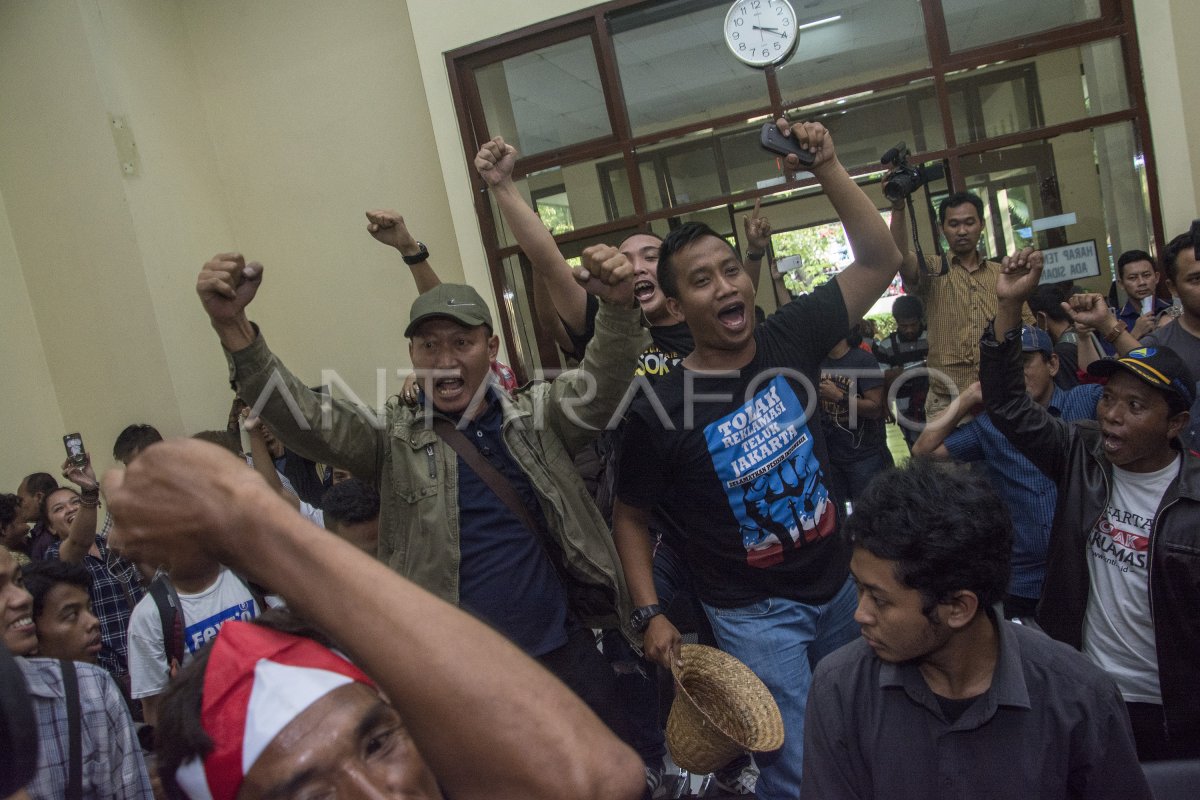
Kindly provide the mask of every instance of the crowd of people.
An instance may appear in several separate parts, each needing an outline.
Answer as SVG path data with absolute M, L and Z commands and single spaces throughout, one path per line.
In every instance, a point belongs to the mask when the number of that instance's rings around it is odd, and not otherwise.
M 744 220 L 743 251 L 700 222 L 588 247 L 573 267 L 513 181 L 517 151 L 498 137 L 482 145 L 474 167 L 532 266 L 535 311 L 573 368 L 519 388 L 504 363 L 489 306 L 472 286 L 444 283 L 398 212 L 367 211 L 369 235 L 400 253 L 418 288 L 404 332 L 414 376 L 385 408 L 369 414 L 292 374 L 248 315 L 266 271 L 237 253 L 219 253 L 202 267 L 195 289 L 226 356 L 236 395 L 225 428 L 167 441 L 150 424 L 130 424 L 112 447 L 119 467 L 99 481 L 86 455 L 68 458 L 58 478 L 34 471 L 0 501 L 0 636 L 17 669 L 0 662 L 6 716 L 26 708 L 33 725 L 7 740 L 0 796 L 238 799 L 293 796 L 451 798 L 659 798 L 671 795 L 658 672 L 680 667 L 685 635 L 720 648 L 746 664 L 770 691 L 784 723 L 781 749 L 737 756 L 712 776 L 719 791 L 765 799 L 987 797 L 1149 798 L 1140 762 L 1200 756 L 1200 472 L 1196 375 L 1200 373 L 1200 236 L 1174 237 L 1160 259 L 1175 305 L 1159 299 L 1157 263 L 1143 250 L 1121 255 L 1116 271 L 1129 300 L 1119 310 L 1101 295 L 1041 284 L 1042 254 L 1028 248 L 993 261 L 980 250 L 984 205 L 969 191 L 949 194 L 937 214 L 950 252 L 922 262 L 911 252 L 903 202 L 893 203 L 890 226 L 838 160 L 832 136 L 821 124 L 777 122 L 812 159 L 810 171 L 843 224 L 855 261 L 825 284 L 763 316 L 754 303 L 760 269 L 770 257 L 771 223 L 757 203 Z M 893 305 L 895 331 L 878 339 L 865 315 L 900 272 L 906 291 Z M 884 431 L 896 419 L 913 456 L 897 468 Z

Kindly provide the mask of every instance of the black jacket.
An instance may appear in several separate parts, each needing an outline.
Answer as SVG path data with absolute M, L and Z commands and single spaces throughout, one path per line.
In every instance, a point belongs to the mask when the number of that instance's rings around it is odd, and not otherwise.
M 1036 619 L 1050 636 L 1081 649 L 1089 588 L 1086 538 L 1106 509 L 1112 486 L 1112 466 L 1103 454 L 1101 433 L 1095 423 L 1084 422 L 1071 425 L 1049 414 L 1026 395 L 1018 331 L 997 342 L 990 326 L 982 339 L 980 376 L 985 404 L 993 423 L 1022 453 L 1058 485 L 1058 503 L 1051 533 L 1045 581 Z M 1149 580 L 1150 604 L 1155 634 L 1160 684 L 1169 735 L 1200 734 L 1200 456 L 1184 450 L 1181 470 L 1162 498 L 1151 527 Z

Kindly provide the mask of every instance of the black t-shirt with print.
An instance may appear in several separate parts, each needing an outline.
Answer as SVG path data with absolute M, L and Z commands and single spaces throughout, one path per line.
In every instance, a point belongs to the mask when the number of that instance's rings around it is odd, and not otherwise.
M 639 396 L 631 406 L 622 439 L 617 495 L 627 504 L 641 508 L 661 507 L 685 534 L 685 553 L 702 600 L 715 607 L 736 607 L 774 596 L 807 603 L 825 603 L 845 583 L 851 549 L 838 533 L 837 502 L 828 494 L 821 465 L 827 461 L 820 423 L 808 424 L 817 414 L 819 366 L 826 354 L 849 331 L 845 305 L 835 280 L 812 293 L 791 302 L 755 329 L 756 353 L 751 363 L 734 373 L 703 373 L 679 367 L 653 383 L 653 394 Z
M 652 326 L 648 329 L 652 342 L 639 357 L 639 363 L 634 375 L 644 375 L 650 378 L 660 377 L 679 365 L 681 360 L 689 355 L 694 348 L 694 340 L 686 323 L 682 322 L 671 325 Z

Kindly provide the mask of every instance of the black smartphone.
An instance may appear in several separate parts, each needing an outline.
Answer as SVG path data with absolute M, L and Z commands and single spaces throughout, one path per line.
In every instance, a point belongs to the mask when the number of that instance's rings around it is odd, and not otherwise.
M 79 432 L 64 435 L 63 440 L 68 459 L 73 465 L 81 467 L 87 464 L 88 457 Z
M 774 121 L 768 121 L 763 124 L 760 137 L 760 144 L 763 149 L 780 156 L 797 155 L 801 166 L 810 166 L 814 163 L 815 157 L 813 153 L 800 147 L 794 138 L 782 134 Z

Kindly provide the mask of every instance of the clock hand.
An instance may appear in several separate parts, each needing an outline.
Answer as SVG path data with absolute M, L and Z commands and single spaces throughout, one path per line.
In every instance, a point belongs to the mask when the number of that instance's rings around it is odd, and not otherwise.
M 753 29 L 773 33 L 779 36 L 786 38 L 786 34 L 781 32 L 777 28 L 756 26 L 752 26 Z

